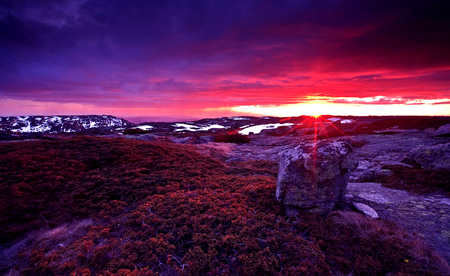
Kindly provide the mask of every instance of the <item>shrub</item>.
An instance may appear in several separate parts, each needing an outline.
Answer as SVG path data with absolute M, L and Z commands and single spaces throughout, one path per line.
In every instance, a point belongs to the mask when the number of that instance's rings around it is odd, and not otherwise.
M 248 143 L 250 142 L 250 138 L 247 136 L 239 134 L 228 134 L 224 135 L 217 135 L 214 140 L 215 142 L 234 143 Z
M 124 130 L 123 134 L 127 134 L 131 135 L 136 134 L 146 134 L 151 132 L 152 131 L 145 130 L 138 128 L 129 128 Z
M 401 189 L 421 194 L 428 193 L 432 193 L 438 191 L 443 191 L 450 197 L 450 169 L 424 169 L 414 168 L 398 165 L 388 165 L 383 167 L 383 168 L 392 170 L 395 174 L 388 178 L 382 183 L 382 185 L 391 188 Z

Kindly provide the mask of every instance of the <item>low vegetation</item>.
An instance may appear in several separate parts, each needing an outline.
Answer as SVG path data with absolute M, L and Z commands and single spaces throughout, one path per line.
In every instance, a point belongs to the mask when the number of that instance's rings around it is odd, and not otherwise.
M 326 217 L 308 214 L 290 218 L 284 216 L 283 206 L 275 200 L 276 167 L 273 162 L 260 161 L 225 164 L 218 160 L 198 153 L 191 146 L 118 139 L 76 137 L 52 141 L 21 142 L 0 144 L 0 239 L 3 246 L 0 257 L 0 274 L 15 275 L 388 275 L 448 275 L 450 271 L 447 264 L 432 250 L 424 246 L 420 238 L 406 232 L 391 222 L 369 219 L 353 212 L 337 211 Z
M 214 142 L 218 142 L 235 143 L 249 143 L 250 141 L 251 140 L 247 136 L 236 133 L 237 134 L 228 134 L 218 135 L 214 136 Z
M 382 168 L 389 169 L 395 173 L 383 181 L 382 180 L 383 185 L 390 188 L 401 189 L 421 194 L 437 192 L 443 192 L 450 196 L 450 169 L 424 169 L 414 168 L 398 165 L 389 165 Z
M 150 133 L 152 132 L 148 130 L 144 130 L 139 128 L 127 128 L 129 129 L 125 129 L 123 133 L 123 134 L 127 135 L 126 134 L 132 135 L 137 134 L 145 134 Z
M 418 129 L 423 130 L 431 128 L 436 129 L 441 126 L 450 123 L 450 117 L 443 117 L 435 116 L 437 117 L 423 116 L 397 116 L 395 117 L 391 117 L 376 121 L 371 124 L 370 127 L 373 130 L 377 130 L 389 128 L 396 127 L 403 129 Z

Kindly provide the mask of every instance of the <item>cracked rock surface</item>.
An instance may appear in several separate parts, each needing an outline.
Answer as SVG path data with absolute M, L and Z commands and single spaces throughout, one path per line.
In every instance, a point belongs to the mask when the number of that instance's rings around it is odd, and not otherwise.
M 357 166 L 358 161 L 350 140 L 338 140 L 336 141 L 321 141 L 317 143 L 303 143 L 294 148 L 285 150 L 280 153 L 279 170 L 278 174 L 276 195 L 277 199 L 286 205 L 286 212 L 289 216 L 297 214 L 298 210 L 303 210 L 322 215 L 328 214 L 339 200 L 342 200 L 346 193 L 346 188 L 350 174 Z
M 425 195 L 418 195 L 410 193 L 406 191 L 392 189 L 384 187 L 379 183 L 349 183 L 347 187 L 348 193 L 352 201 L 366 204 L 373 208 L 381 218 L 392 220 L 403 227 L 412 232 L 416 232 L 425 238 L 428 244 L 438 250 L 445 259 L 450 263 L 450 199 L 442 195 L 437 194 Z

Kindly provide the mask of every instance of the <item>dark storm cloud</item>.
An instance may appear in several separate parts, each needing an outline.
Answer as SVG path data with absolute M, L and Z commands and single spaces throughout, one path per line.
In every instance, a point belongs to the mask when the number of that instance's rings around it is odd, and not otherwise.
M 201 93 L 222 95 L 218 101 L 249 98 L 253 104 L 258 97 L 261 103 L 289 103 L 297 96 L 316 93 L 332 96 L 350 95 L 371 96 L 381 91 L 387 94 L 409 93 L 409 89 L 426 87 L 432 98 L 434 89 L 439 97 L 450 97 L 450 91 L 443 86 L 450 77 L 450 18 L 446 13 L 450 6 L 446 1 L 281 1 L 157 1 L 93 0 L 23 1 L 8 0 L 0 2 L 0 98 L 29 99 L 42 101 L 77 102 L 83 103 L 122 102 L 125 97 L 139 97 L 140 101 L 158 104 L 176 99 L 201 97 Z M 383 82 L 390 82 L 390 86 L 374 87 Z M 413 88 L 404 79 L 412 79 L 415 83 Z M 280 94 L 278 102 L 273 93 Z M 397 77 L 399 71 L 406 76 Z

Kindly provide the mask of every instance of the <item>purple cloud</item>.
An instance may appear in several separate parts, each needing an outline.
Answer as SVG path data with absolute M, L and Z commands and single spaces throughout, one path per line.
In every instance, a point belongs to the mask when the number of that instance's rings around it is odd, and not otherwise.
M 23 1 L 5 0 L 0 3 L 0 99 L 12 99 L 124 107 L 137 105 L 150 107 L 169 106 L 174 103 L 183 102 L 193 106 L 221 106 L 295 103 L 310 95 L 333 97 L 372 97 L 383 95 L 389 98 L 417 99 L 450 98 L 450 32 L 450 19 L 445 12 L 450 4 L 443 1 L 423 1 L 395 2 L 382 0 L 370 3 L 352 0 L 311 2 L 299 1 L 270 2 L 266 1 L 157 1 L 93 0 Z

